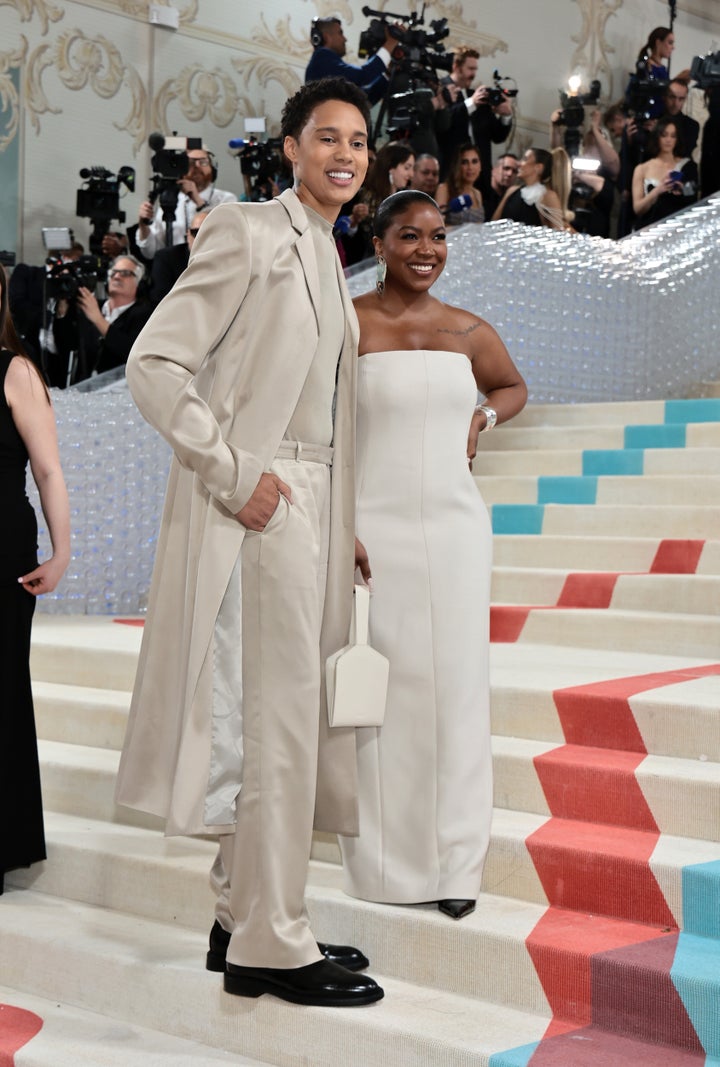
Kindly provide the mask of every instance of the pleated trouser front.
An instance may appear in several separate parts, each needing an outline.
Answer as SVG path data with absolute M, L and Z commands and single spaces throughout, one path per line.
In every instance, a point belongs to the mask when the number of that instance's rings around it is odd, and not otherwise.
M 237 965 L 287 968 L 303 966 L 322 958 L 309 925 L 304 896 L 312 839 L 317 770 L 321 667 L 319 646 L 327 570 L 330 517 L 330 467 L 324 463 L 277 457 L 270 469 L 292 488 L 292 504 L 281 495 L 277 509 L 262 533 L 247 531 L 241 554 L 242 607 L 242 710 L 243 764 L 235 833 L 221 836 L 219 858 L 212 877 L 217 894 L 216 919 L 232 934 L 227 960 Z

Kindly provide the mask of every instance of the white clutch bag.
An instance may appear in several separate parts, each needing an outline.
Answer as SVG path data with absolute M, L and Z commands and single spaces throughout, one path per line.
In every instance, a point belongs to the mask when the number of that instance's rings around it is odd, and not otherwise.
M 353 615 L 350 636 L 350 644 L 329 656 L 326 662 L 326 684 L 329 726 L 355 727 L 382 726 L 386 703 L 389 669 L 389 660 L 368 645 L 369 591 L 363 586 L 355 585 Z

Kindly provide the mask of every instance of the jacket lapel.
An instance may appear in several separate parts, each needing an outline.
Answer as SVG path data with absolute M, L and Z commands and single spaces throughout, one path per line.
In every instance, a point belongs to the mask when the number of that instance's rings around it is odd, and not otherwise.
M 319 330 L 320 284 L 317 263 L 312 235 L 304 209 L 299 199 L 293 190 L 287 189 L 277 198 L 289 215 L 293 227 L 298 234 L 294 245 L 302 267 L 316 319 L 316 324 Z

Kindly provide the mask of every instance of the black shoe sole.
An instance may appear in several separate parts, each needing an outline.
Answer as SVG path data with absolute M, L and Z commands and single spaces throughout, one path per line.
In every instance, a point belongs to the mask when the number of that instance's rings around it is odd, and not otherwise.
M 381 1000 L 385 994 L 380 986 L 371 989 L 363 994 L 356 994 L 350 997 L 317 994 L 310 990 L 306 991 L 295 990 L 255 978 L 233 975 L 226 972 L 224 976 L 224 991 L 230 994 L 254 998 L 269 994 L 286 1001 L 293 1003 L 312 1006 L 351 1007 L 367 1005 Z
M 206 969 L 211 972 L 222 973 L 225 971 L 226 958 L 224 954 L 211 950 L 207 952 L 206 961 Z M 359 972 L 369 967 L 369 961 L 363 960 L 347 963 L 340 960 L 334 960 L 340 965 L 352 972 Z

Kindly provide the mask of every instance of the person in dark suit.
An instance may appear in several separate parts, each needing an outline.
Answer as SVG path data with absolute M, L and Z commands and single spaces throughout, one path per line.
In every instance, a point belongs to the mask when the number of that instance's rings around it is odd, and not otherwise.
M 202 223 L 208 216 L 209 212 L 198 212 L 187 232 L 186 243 L 158 250 L 152 262 L 149 298 L 153 308 L 164 298 L 187 267 L 190 253 L 196 236 Z
M 138 295 L 138 288 L 144 274 L 144 267 L 132 256 L 124 255 L 111 262 L 107 278 L 107 300 L 101 304 L 89 289 L 80 286 L 76 298 L 71 302 L 60 300 L 57 305 L 53 325 L 53 332 L 57 353 L 56 361 L 49 370 L 51 384 L 62 386 L 80 381 L 91 376 L 125 364 L 131 348 L 152 311 L 150 303 Z
M 388 25 L 383 46 L 361 67 L 344 62 L 347 43 L 340 18 L 334 17 L 312 19 L 310 38 L 314 51 L 305 72 L 305 83 L 329 77 L 341 77 L 360 87 L 366 94 L 371 104 L 378 102 L 384 95 L 388 85 L 385 73 L 391 61 L 393 51 L 398 42 L 391 34 Z
M 492 168 L 492 144 L 500 144 L 507 140 L 512 124 L 512 109 L 509 100 L 503 100 L 499 105 L 491 106 L 488 102 L 488 88 L 482 84 L 472 91 L 471 87 L 477 75 L 479 55 L 476 49 L 462 45 L 454 51 L 452 72 L 441 82 L 450 117 L 449 129 L 438 134 L 441 168 L 441 180 L 445 180 L 453 158 L 459 148 L 468 142 L 476 145 L 480 153 L 481 171 L 477 186 L 485 196 L 489 190 Z
M 686 154 L 691 157 L 697 145 L 700 133 L 700 126 L 698 122 L 687 115 L 682 110 L 688 98 L 688 82 L 683 78 L 678 77 L 670 81 L 665 92 L 665 112 L 663 117 L 672 117 L 677 124 L 683 148 Z

